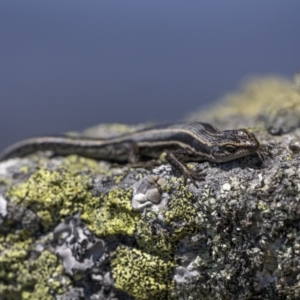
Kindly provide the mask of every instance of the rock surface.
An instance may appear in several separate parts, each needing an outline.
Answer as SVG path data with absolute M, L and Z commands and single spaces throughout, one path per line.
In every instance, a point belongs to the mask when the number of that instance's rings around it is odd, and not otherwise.
M 278 78 L 267 78 L 254 81 L 243 88 L 241 92 L 230 95 L 213 109 L 190 116 L 189 121 L 210 122 L 221 129 L 246 128 L 253 132 L 261 143 L 266 145 L 273 156 L 266 154 L 263 162 L 256 154 L 223 164 L 201 163 L 201 168 L 207 173 L 205 181 L 200 181 L 198 189 L 190 184 L 184 186 L 182 177 L 165 162 L 152 169 L 132 169 L 125 165 L 118 165 L 71 155 L 66 157 L 51 157 L 46 153 L 37 153 L 28 157 L 13 159 L 0 163 L 0 299 L 94 299 L 300 299 L 300 293 L 300 120 L 300 93 L 297 86 Z M 109 126 L 103 125 L 84 132 L 90 136 L 104 136 L 133 129 L 122 125 Z

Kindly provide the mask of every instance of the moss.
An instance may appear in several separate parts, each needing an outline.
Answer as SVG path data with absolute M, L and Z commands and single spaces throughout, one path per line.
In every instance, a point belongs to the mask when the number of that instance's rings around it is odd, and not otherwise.
M 115 256 L 111 263 L 113 276 L 115 280 L 115 284 L 116 288 L 127 292 L 138 300 L 147 299 L 168 299 L 168 292 L 174 289 L 174 284 L 171 279 L 171 272 L 174 266 L 172 262 L 167 262 L 156 256 L 148 254 L 136 249 L 131 249 L 127 247 L 118 247 L 116 251 Z

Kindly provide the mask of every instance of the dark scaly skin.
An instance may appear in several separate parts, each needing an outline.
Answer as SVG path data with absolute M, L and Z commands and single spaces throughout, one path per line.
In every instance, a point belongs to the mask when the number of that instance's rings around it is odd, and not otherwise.
M 225 162 L 257 152 L 260 145 L 254 135 L 245 129 L 220 131 L 209 124 L 197 122 L 189 124 L 175 124 L 152 127 L 139 131 L 104 140 L 82 137 L 78 138 L 65 136 L 45 136 L 32 138 L 18 142 L 4 150 L 0 155 L 0 161 L 15 157 L 21 157 L 39 151 L 51 151 L 56 155 L 60 155 L 77 154 L 83 156 L 92 158 L 112 161 L 127 162 L 132 160 L 133 155 L 145 158 L 158 158 L 165 150 L 167 160 L 176 168 L 182 172 L 185 182 L 189 177 L 196 186 L 195 180 L 200 177 L 181 162 L 186 161 L 200 161 Z

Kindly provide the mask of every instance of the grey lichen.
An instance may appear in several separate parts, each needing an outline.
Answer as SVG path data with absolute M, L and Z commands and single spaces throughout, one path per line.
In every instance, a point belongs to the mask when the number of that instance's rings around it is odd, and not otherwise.
M 190 164 L 191 168 L 200 167 L 206 174 L 205 180 L 198 183 L 198 188 L 191 184 L 184 186 L 181 175 L 170 167 L 161 156 L 160 166 L 150 169 L 136 169 L 74 156 L 49 158 L 43 153 L 26 158 L 10 160 L 0 164 L 0 299 L 115 299 L 300 299 L 300 145 L 300 92 L 291 82 L 273 78 L 256 80 L 246 86 L 242 91 L 229 96 L 213 110 L 191 116 L 190 120 L 211 122 L 221 129 L 245 127 L 252 131 L 267 150 L 263 155 L 264 161 L 255 154 L 230 162 L 219 164 L 205 162 L 200 165 Z M 84 133 L 91 136 L 113 135 L 134 129 L 119 125 L 109 126 L 102 125 Z
M 67 274 L 74 276 L 80 274 L 81 274 L 90 269 L 97 263 L 102 264 L 105 259 L 105 254 L 107 251 L 106 246 L 104 241 L 95 237 L 87 228 L 80 219 L 79 213 L 75 215 L 67 218 L 54 229 L 54 237 L 53 241 L 56 246 L 55 251 L 61 259 L 62 263 Z

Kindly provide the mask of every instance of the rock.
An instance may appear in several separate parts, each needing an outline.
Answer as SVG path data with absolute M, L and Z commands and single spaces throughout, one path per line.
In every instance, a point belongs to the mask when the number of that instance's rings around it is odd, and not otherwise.
M 242 91 L 229 96 L 213 109 L 190 116 L 189 120 L 210 122 L 222 129 L 247 128 L 254 133 L 263 146 L 260 154 L 264 159 L 255 154 L 222 164 L 204 162 L 199 165 L 206 173 L 206 180 L 198 182 L 198 188 L 191 184 L 184 186 L 182 177 L 165 162 L 152 169 L 130 169 L 125 165 L 118 165 L 72 155 L 65 157 L 50 157 L 41 153 L 25 158 L 18 158 L 0 163 L 0 299 L 146 299 L 300 299 L 300 161 L 299 157 L 300 129 L 300 92 L 292 83 L 274 78 L 266 78 L 249 83 Z M 90 136 L 107 136 L 108 127 L 111 135 L 133 129 L 122 125 L 116 126 L 101 125 L 85 132 Z M 190 166 L 196 168 L 198 163 Z

